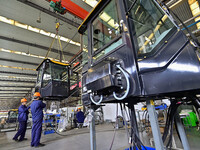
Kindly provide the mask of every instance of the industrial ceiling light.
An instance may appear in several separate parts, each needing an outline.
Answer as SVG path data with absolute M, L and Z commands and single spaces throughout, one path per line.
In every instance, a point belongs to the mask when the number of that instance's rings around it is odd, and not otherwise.
M 188 0 L 188 4 L 189 3 L 192 14 L 194 17 L 198 15 L 200 15 L 200 11 L 199 2 L 196 0 Z M 194 19 L 196 23 L 198 21 L 200 20 L 200 17 L 197 17 Z M 200 23 L 198 23 L 196 25 L 198 30 L 199 28 L 200 30 Z
M 83 0 L 83 1 L 92 7 L 94 7 L 99 3 L 95 0 Z
M 32 57 L 43 59 L 46 59 L 44 58 L 46 57 L 37 55 L 24 52 L 19 51 L 9 50 L 2 48 L 0 48 L 0 51 L 8 53 L 12 53 L 16 54 L 21 55 Z M 55 58 L 47 57 L 52 60 L 59 61 L 58 59 L 53 59 Z M 61 62 L 68 63 L 68 61 L 61 60 L 63 61 Z
M 55 36 L 55 34 L 41 29 L 25 24 L 18 22 L 18 21 L 6 18 L 7 17 L 0 16 L 0 22 L 3 22 L 8 24 L 13 25 L 17 27 L 21 28 L 34 32 L 39 33 L 39 34 L 54 38 Z M 69 39 L 65 37 L 61 36 L 60 35 L 60 40 L 64 42 L 73 41 Z M 70 44 L 72 44 L 78 46 L 81 44 L 79 43 L 74 41 Z M 56 37 L 57 39 L 57 36 Z
M 0 67 L 7 68 L 16 69 L 25 70 L 29 70 L 36 71 L 36 69 L 29 68 L 17 67 L 12 66 L 0 65 Z

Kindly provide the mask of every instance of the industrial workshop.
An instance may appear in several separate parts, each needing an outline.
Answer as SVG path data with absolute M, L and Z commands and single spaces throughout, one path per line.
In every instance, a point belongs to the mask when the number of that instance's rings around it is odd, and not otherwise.
M 42 150 L 200 150 L 200 0 L 0 0 L 0 150 L 33 150 L 38 148 Z

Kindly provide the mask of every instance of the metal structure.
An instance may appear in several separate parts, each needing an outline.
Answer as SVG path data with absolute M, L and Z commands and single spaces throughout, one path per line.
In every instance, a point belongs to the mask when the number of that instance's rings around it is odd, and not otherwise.
M 55 61 L 49 59 L 45 59 L 38 67 L 36 70 L 38 71 L 37 82 L 35 88 L 35 92 L 40 92 L 43 99 L 48 100 L 62 100 L 65 98 L 69 97 L 72 92 L 73 94 L 74 88 L 75 90 L 77 86 L 78 88 L 78 74 L 76 73 L 73 74 L 71 68 L 69 64 L 67 64 Z M 73 85 L 76 84 L 76 86 L 72 89 L 69 88 Z M 74 74 L 75 78 L 72 78 Z
M 173 112 L 178 108 L 176 101 L 186 102 L 191 100 L 196 107 L 200 107 L 200 103 L 195 94 L 199 94 L 200 86 L 200 60 L 198 56 L 198 44 L 195 38 L 193 41 L 187 38 L 167 9 L 163 9 L 157 0 L 137 0 L 133 1 L 111 0 L 101 0 L 95 8 L 79 27 L 79 32 L 82 36 L 82 48 L 87 48 L 88 52 L 88 62 L 83 66 L 82 75 L 82 100 L 85 105 L 97 105 L 101 103 L 127 103 L 133 105 L 143 101 L 147 101 L 147 105 L 156 148 L 160 150 L 164 149 L 163 143 L 155 114 L 154 104 L 150 103 L 149 99 L 156 100 L 166 98 L 173 99 Z M 169 123 L 173 124 L 174 116 Z M 164 134 L 167 135 L 168 131 Z M 168 130 L 171 128 L 165 128 Z

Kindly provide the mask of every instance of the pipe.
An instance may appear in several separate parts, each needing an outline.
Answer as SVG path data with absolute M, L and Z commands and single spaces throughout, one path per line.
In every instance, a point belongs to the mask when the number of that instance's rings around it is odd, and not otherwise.
M 200 20 L 197 21 L 187 26 L 188 29 L 189 28 L 195 25 L 200 22 Z M 187 28 L 183 28 L 184 29 L 180 29 L 183 31 Z
M 122 97 L 118 97 L 115 92 L 114 90 L 113 94 L 114 98 L 117 100 L 122 100 L 126 98 L 129 92 L 130 88 L 130 84 L 128 76 L 124 70 L 122 69 L 120 65 L 116 65 L 117 68 L 121 70 L 120 71 L 124 74 L 127 84 L 126 92 L 125 93 Z
M 90 93 L 90 99 L 94 104 L 99 105 L 102 101 L 103 100 L 103 96 L 101 95 L 100 94 L 100 98 L 98 102 L 95 102 L 92 96 L 92 93 Z

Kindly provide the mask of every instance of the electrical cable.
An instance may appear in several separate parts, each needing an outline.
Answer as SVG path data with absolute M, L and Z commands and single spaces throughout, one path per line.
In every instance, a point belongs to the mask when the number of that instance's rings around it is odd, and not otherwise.
M 98 102 L 95 102 L 95 101 L 92 96 L 92 93 L 90 93 L 90 99 L 95 105 L 99 105 L 102 101 L 103 99 L 103 95 L 100 95 L 100 98 Z
M 122 100 L 126 98 L 129 92 L 130 88 L 130 84 L 129 79 L 127 74 L 124 70 L 120 65 L 116 65 L 116 66 L 124 75 L 126 80 L 127 86 L 125 93 L 122 97 L 118 97 L 115 92 L 114 90 L 113 95 L 116 100 Z

